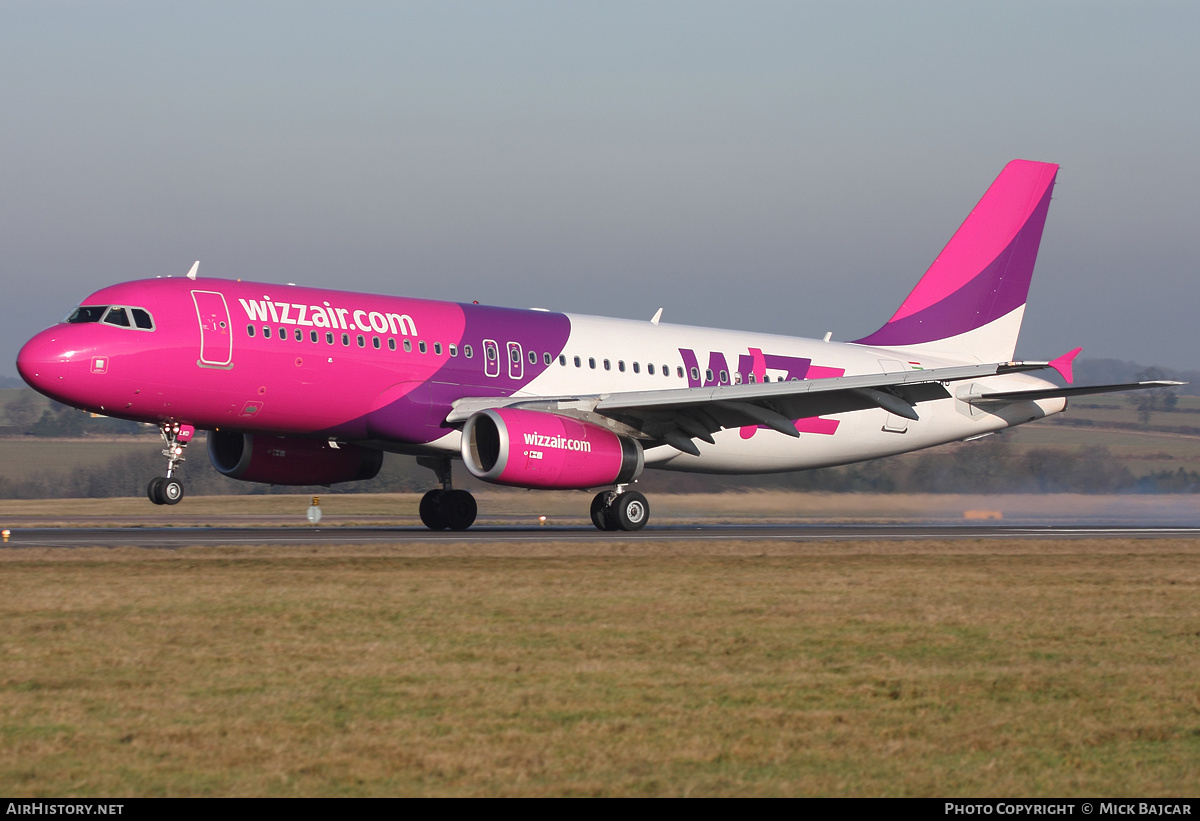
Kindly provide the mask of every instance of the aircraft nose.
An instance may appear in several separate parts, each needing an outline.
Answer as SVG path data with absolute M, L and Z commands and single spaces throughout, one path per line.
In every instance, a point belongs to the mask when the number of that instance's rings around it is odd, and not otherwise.
M 17 368 L 20 375 L 29 385 L 42 393 L 52 396 L 61 392 L 61 386 L 75 353 L 52 328 L 36 335 L 21 348 L 17 358 Z

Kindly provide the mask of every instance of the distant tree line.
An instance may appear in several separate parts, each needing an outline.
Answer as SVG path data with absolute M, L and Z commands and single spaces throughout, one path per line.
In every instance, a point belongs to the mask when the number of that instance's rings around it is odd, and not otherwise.
M 88 413 L 54 401 L 44 399 L 29 388 L 18 392 L 16 397 L 5 403 L 3 410 L 6 418 L 6 433 L 44 437 L 77 437 L 85 435 L 132 435 L 146 432 L 147 426 L 134 422 L 101 416 L 95 417 Z
M 724 476 L 648 471 L 641 477 L 639 487 L 650 492 L 720 492 L 739 489 L 791 489 L 799 491 L 906 493 L 1200 493 L 1200 472 L 1181 469 L 1137 477 L 1104 446 L 1075 451 L 1048 448 L 1021 450 L 1010 447 L 1000 435 L 982 440 L 934 449 L 913 457 L 877 460 L 842 467 L 756 476 Z M 163 471 L 165 460 L 149 441 L 144 452 L 123 454 L 103 464 L 70 471 L 16 479 L 0 477 L 0 498 L 92 498 L 142 495 L 148 480 Z M 182 473 L 189 495 L 233 495 L 287 493 L 329 493 L 324 487 L 275 487 L 232 480 L 217 473 L 209 464 L 202 436 L 191 448 Z M 379 476 L 374 480 L 336 485 L 334 493 L 418 492 L 434 487 L 433 474 L 408 457 L 388 456 Z M 484 487 L 460 467 L 455 471 L 457 484 L 470 488 Z
M 875 460 L 847 466 L 760 476 L 722 477 L 648 472 L 639 480 L 648 490 L 693 492 L 718 491 L 734 486 L 753 488 L 786 488 L 798 490 L 838 492 L 916 493 L 1200 493 L 1200 472 L 1187 470 L 1163 471 L 1138 477 L 1103 445 L 1076 451 L 1054 448 L 1019 449 L 1010 446 L 1001 434 L 976 441 L 944 446 L 906 457 Z
M 974 493 L 1063 492 L 1104 493 L 1200 493 L 1200 473 L 1184 469 L 1159 471 L 1139 478 L 1103 446 L 1076 451 L 1055 448 L 1014 450 L 1001 435 L 977 441 L 942 447 L 909 457 L 878 460 L 842 467 L 756 476 L 720 476 L 651 471 L 640 479 L 643 489 L 661 492 L 719 492 L 740 488 L 777 488 L 838 492 Z M 146 482 L 164 469 L 158 447 L 147 446 L 145 452 L 121 455 L 102 465 L 17 479 L 0 476 L 0 498 L 66 498 L 132 496 L 143 494 Z M 43 398 L 25 388 L 3 405 L 8 432 L 34 436 L 69 438 L 91 435 L 145 434 L 149 426 L 89 414 Z M 190 450 L 191 461 L 184 474 L 188 494 L 203 495 L 328 492 L 325 488 L 272 487 L 228 479 L 209 467 L 202 434 Z M 376 480 L 336 485 L 339 493 L 420 491 L 434 486 L 432 474 L 409 458 L 391 456 Z M 1084 361 L 1094 371 L 1086 381 L 1132 381 L 1194 377 L 1200 383 L 1200 374 L 1181 374 L 1154 368 L 1128 373 L 1136 365 L 1112 360 Z M 1142 428 L 1150 428 L 1151 413 L 1176 411 L 1176 389 L 1160 389 L 1139 394 L 1137 407 Z M 1200 427 L 1156 425 L 1152 428 L 1182 433 L 1200 432 Z M 460 467 L 455 480 L 465 487 L 481 486 Z M 1090 419 L 1058 419 L 1059 424 L 1092 424 Z M 1085 368 L 1079 367 L 1076 381 L 1084 381 Z

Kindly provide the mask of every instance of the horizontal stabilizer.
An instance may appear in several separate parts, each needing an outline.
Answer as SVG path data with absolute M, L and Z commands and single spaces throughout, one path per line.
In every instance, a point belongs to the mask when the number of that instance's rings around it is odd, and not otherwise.
M 1118 392 L 1180 386 L 1188 383 L 1174 381 L 1159 380 L 1132 383 L 1055 388 L 1036 390 L 986 393 L 975 397 L 969 397 L 967 401 L 973 404 L 996 404 L 1012 402 Z

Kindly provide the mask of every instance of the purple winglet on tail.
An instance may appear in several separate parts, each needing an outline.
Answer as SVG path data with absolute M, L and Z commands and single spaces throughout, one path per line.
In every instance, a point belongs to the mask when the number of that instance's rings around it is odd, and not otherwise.
M 878 331 L 856 342 L 866 345 L 896 347 L 917 345 L 957 336 L 990 324 L 1025 304 L 1058 165 L 1014 159 L 1003 170 L 891 319 Z

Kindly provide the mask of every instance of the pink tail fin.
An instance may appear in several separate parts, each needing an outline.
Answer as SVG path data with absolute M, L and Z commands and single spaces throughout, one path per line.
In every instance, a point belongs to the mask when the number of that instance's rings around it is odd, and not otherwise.
M 1014 159 L 1004 169 L 890 320 L 874 334 L 856 341 L 860 344 L 882 347 L 917 348 L 986 361 L 1006 361 L 1013 355 L 1058 165 Z

